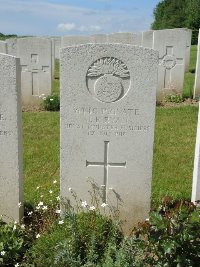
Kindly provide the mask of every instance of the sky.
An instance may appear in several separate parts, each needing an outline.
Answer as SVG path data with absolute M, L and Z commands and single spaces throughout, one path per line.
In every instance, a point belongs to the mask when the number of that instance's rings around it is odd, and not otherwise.
M 160 0 L 56 0 L 0 0 L 0 32 L 4 34 L 30 35 L 45 36 L 78 35 L 86 35 L 107 33 L 120 32 L 138 32 L 150 29 L 153 18 L 153 10 Z

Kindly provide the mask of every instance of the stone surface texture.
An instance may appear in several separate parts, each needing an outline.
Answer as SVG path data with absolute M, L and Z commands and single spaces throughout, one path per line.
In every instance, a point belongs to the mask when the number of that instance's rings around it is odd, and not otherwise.
M 89 36 L 65 36 L 61 37 L 61 45 L 62 49 L 64 47 L 76 45 L 90 43 L 92 42 L 92 38 Z
M 17 40 L 19 39 L 15 38 L 8 38 L 10 39 L 6 39 L 7 47 L 7 53 L 10 55 L 17 56 Z
M 183 88 L 184 77 L 185 69 L 186 45 L 187 41 L 187 29 L 172 29 L 168 30 L 160 30 L 154 31 L 153 38 L 153 49 L 159 51 L 159 61 L 158 76 L 157 99 L 158 101 L 163 100 L 166 95 L 177 94 L 182 94 Z
M 60 113 L 61 119 L 61 199 L 70 198 L 73 204 L 73 192 L 77 194 L 77 201 L 86 201 L 91 207 L 93 204 L 90 192 L 93 187 L 100 198 L 100 204 L 104 203 L 108 204 L 104 211 L 109 212 L 119 211 L 119 216 L 124 222 L 124 230 L 128 232 L 130 228 L 138 222 L 147 219 L 150 206 L 154 129 L 158 58 L 158 54 L 155 50 L 130 45 L 118 44 L 88 44 L 61 49 L 61 109 Z M 103 212 L 105 208 L 99 207 Z
M 52 47 L 51 40 L 47 38 L 30 37 L 28 38 L 22 38 L 18 39 L 17 50 L 17 55 L 20 59 L 21 67 L 21 81 L 22 103 L 23 106 L 32 106 L 37 105 L 41 102 L 39 96 L 43 94 L 46 95 L 51 95 L 52 93 Z
M 3 215 L 3 219 L 7 222 L 14 220 L 19 222 L 23 215 L 23 190 L 22 169 L 22 135 L 20 95 L 20 67 L 19 60 L 12 56 L 3 54 L 0 54 L 0 215 Z M 22 206 L 20 207 L 19 202 Z
M 3 41 L 0 41 L 0 53 L 8 54 L 7 53 L 7 43 Z
M 196 68 L 195 75 L 194 91 L 193 97 L 196 98 L 194 97 L 199 97 L 200 95 L 200 29 L 199 31 L 198 41 L 197 54 Z
M 111 43 L 120 43 L 136 45 L 141 45 L 142 43 L 142 33 L 136 33 L 127 32 L 123 33 L 117 33 L 109 34 L 108 37 L 108 42 Z
M 191 201 L 194 202 L 198 200 L 200 200 L 200 107 L 199 110 L 198 119 L 197 130 L 196 139 L 195 154 L 194 161 L 193 178 L 192 195 Z

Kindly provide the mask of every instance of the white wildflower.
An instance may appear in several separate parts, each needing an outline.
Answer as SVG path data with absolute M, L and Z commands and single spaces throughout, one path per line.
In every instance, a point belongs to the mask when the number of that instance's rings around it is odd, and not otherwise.
M 49 190 L 49 193 L 52 194 L 54 192 L 51 190 Z
M 19 209 L 22 205 L 22 203 L 20 201 L 18 204 Z
M 60 225 L 64 224 L 64 222 L 65 221 L 61 220 L 57 223 Z
M 56 210 L 56 213 L 59 214 L 61 213 L 61 210 Z
M 40 187 L 41 186 L 37 186 L 36 190 L 37 188 L 37 191 Z
M 101 207 L 104 208 L 109 205 L 105 203 L 103 203 L 102 202 Z
M 21 229 L 25 230 L 23 229 L 25 229 L 25 225 L 23 223 L 21 226 Z
M 15 231 L 17 227 L 15 224 L 13 227 L 13 231 Z
M 86 206 L 87 208 L 87 202 L 86 201 L 82 201 L 81 206 L 85 208 Z
M 18 262 L 16 265 L 15 263 L 15 267 L 19 267 L 20 266 Z
M 93 207 L 92 205 L 89 209 L 89 210 L 94 211 L 95 209 L 94 205 Z
M 39 238 L 40 236 L 40 234 L 38 234 L 37 233 L 36 238 Z
M 43 206 L 43 202 L 41 200 L 38 204 L 38 206 Z
M 47 210 L 49 208 L 47 206 L 43 206 L 42 210 Z
M 33 211 L 31 211 L 29 212 L 28 213 L 29 216 L 33 214 Z
M 5 251 L 1 251 L 1 255 L 4 256 L 6 252 Z
M 59 201 L 60 200 L 60 196 L 58 196 L 55 198 Z
M 53 101 L 55 99 L 51 98 L 50 97 L 50 101 Z
M 54 179 L 53 184 L 56 184 L 57 182 L 57 180 L 55 180 Z

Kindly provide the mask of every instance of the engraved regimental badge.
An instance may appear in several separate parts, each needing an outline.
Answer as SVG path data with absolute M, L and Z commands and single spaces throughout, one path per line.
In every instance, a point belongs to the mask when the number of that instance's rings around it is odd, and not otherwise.
M 120 60 L 116 58 L 112 57 L 104 57 L 95 61 L 89 68 L 87 72 L 86 79 L 87 87 L 90 93 L 98 100 L 102 102 L 109 103 L 114 102 L 119 100 L 128 92 L 130 85 L 130 73 L 126 65 Z

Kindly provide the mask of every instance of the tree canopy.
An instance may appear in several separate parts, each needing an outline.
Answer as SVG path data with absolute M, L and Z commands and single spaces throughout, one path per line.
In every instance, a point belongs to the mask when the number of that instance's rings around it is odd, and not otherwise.
M 199 30 L 200 26 L 200 0 L 164 0 L 159 2 L 155 8 L 153 13 L 154 15 L 154 21 L 152 24 L 152 29 L 155 30 L 169 28 L 180 28 L 184 27 L 189 28 L 193 30 Z

